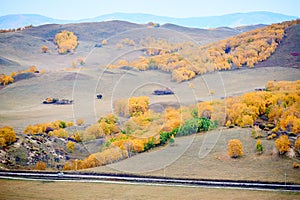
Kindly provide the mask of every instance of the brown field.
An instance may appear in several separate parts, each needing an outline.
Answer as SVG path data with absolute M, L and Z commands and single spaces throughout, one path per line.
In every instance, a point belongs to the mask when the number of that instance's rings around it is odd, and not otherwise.
M 152 71 L 140 72 L 132 70 L 128 71 L 122 70 L 108 70 L 88 68 L 78 72 L 80 73 L 66 71 L 56 72 L 49 72 L 34 78 L 23 80 L 7 86 L 0 91 L 0 126 L 9 125 L 14 127 L 20 133 L 27 125 L 57 120 L 73 120 L 78 118 L 82 118 L 88 123 L 93 123 L 101 116 L 113 112 L 112 104 L 115 99 L 124 98 L 135 96 L 145 95 L 150 97 L 150 104 L 162 104 L 162 106 L 170 104 L 187 105 L 196 103 L 200 100 L 204 101 L 213 98 L 218 98 L 240 94 L 244 92 L 251 91 L 259 87 L 264 87 L 269 80 L 297 80 L 300 76 L 300 70 L 293 68 L 270 67 L 262 68 L 248 69 L 224 72 L 216 72 L 203 75 L 194 79 L 189 82 L 178 83 L 170 81 L 170 74 L 165 73 L 158 71 Z M 74 99 L 74 105 L 45 105 L 41 104 L 42 100 L 48 97 L 67 98 Z M 175 93 L 175 95 L 165 96 L 156 96 L 152 95 L 153 90 L 167 87 L 171 88 Z M 99 93 L 103 94 L 103 100 L 97 100 L 95 95 Z M 215 90 L 215 95 L 209 96 L 209 90 Z M 196 88 L 190 88 L 188 83 L 193 83 Z
M 286 182 L 300 183 L 300 173 L 299 169 L 293 169 L 293 160 L 285 157 L 280 157 L 272 154 L 274 147 L 274 140 L 261 139 L 264 149 L 263 155 L 258 155 L 255 148 L 256 140 L 251 137 L 251 129 L 246 129 L 237 128 L 233 129 L 215 130 L 202 134 L 198 134 L 195 136 L 182 137 L 176 138 L 175 144 L 166 146 L 166 147 L 137 155 L 125 160 L 106 166 L 90 169 L 87 171 L 122 173 L 128 173 L 154 175 L 159 176 L 212 179 L 235 180 L 252 180 L 284 182 L 286 177 Z M 242 141 L 244 155 L 238 159 L 233 159 L 228 156 L 227 151 L 227 144 L 230 139 L 238 139 Z
M 33 181 L 3 180 L 0 180 L 0 186 L 1 199 L 11 200 L 10 199 L 16 200 L 39 199 L 51 200 L 58 199 L 145 199 L 143 200 L 152 199 L 231 199 L 243 199 L 247 200 L 258 199 L 295 199 L 299 198 L 299 193 L 283 192 L 261 191 L 225 189 L 198 188 L 176 187 L 161 186 L 131 185 L 119 184 L 87 183 L 61 182 Z

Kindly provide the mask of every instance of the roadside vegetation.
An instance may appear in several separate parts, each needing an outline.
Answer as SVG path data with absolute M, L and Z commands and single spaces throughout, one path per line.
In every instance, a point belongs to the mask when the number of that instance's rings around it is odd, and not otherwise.
M 92 142 L 96 140 L 104 141 L 98 153 L 94 153 L 83 159 L 71 159 L 64 164 L 63 170 L 77 170 L 105 165 L 127 158 L 139 153 L 150 150 L 156 147 L 176 143 L 176 138 L 207 131 L 220 127 L 232 128 L 236 126 L 244 128 L 252 128 L 252 136 L 257 145 L 252 148 L 260 154 L 263 154 L 263 140 L 273 140 L 279 156 L 287 156 L 294 159 L 300 156 L 300 141 L 299 137 L 300 127 L 299 107 L 300 103 L 299 93 L 300 81 L 289 82 L 285 81 L 279 82 L 269 81 L 265 91 L 258 91 L 246 93 L 240 96 L 231 97 L 221 100 L 213 100 L 209 102 L 201 102 L 196 105 L 192 105 L 188 107 L 181 107 L 177 109 L 170 107 L 166 108 L 163 113 L 155 113 L 149 109 L 149 99 L 147 96 L 133 97 L 126 99 L 116 100 L 114 104 L 115 114 L 109 114 L 100 118 L 96 123 L 79 129 L 71 127 L 76 127 L 72 122 L 67 122 L 60 120 L 52 122 L 27 126 L 23 132 L 25 134 L 32 135 L 36 135 L 40 137 L 60 138 L 64 139 L 64 149 L 71 154 L 78 150 L 79 143 L 84 142 Z M 2 148 L 11 146 L 16 140 L 16 135 L 12 127 L 2 127 L 0 130 L 0 139 Z M 243 157 L 243 144 L 238 139 L 228 140 L 228 149 L 223 149 L 228 151 L 228 155 L 233 158 Z M 83 119 L 77 119 L 77 127 L 82 127 Z M 40 162 L 35 168 L 42 169 Z M 297 168 L 298 159 L 295 160 L 295 168 Z

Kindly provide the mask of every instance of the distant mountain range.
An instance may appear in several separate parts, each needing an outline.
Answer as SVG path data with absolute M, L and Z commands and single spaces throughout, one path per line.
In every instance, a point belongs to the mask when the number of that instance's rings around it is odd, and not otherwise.
M 162 24 L 169 23 L 188 27 L 203 28 L 230 27 L 244 26 L 248 25 L 261 24 L 268 24 L 291 20 L 300 18 L 296 16 L 290 16 L 276 13 L 260 11 L 261 12 L 236 13 L 219 16 L 201 17 L 178 18 L 159 16 L 149 14 L 129 13 L 116 13 L 103 15 L 93 18 L 77 20 L 63 20 L 51 18 L 45 16 L 34 14 L 26 14 L 8 15 L 0 17 L 0 29 L 6 29 L 22 27 L 29 25 L 36 26 L 46 24 L 64 24 L 71 23 L 90 22 L 94 22 L 116 20 L 121 20 L 135 23 L 144 24 L 148 22 L 153 22 Z

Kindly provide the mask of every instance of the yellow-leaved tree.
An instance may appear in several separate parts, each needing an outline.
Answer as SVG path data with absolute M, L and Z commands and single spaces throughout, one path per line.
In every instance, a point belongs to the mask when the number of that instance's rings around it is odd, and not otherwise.
M 237 139 L 231 139 L 233 140 L 229 140 L 228 145 L 228 155 L 233 158 L 236 158 L 243 155 L 243 147 L 241 141 Z
M 77 37 L 74 33 L 66 30 L 64 30 L 55 35 L 55 42 L 58 46 L 58 52 L 61 54 L 65 54 L 69 52 L 73 53 L 78 44 Z
M 9 126 L 5 126 L 1 128 L 0 129 L 0 146 L 6 146 L 8 144 L 12 143 L 16 141 L 16 134 L 13 128 Z
M 290 147 L 290 142 L 287 135 L 282 135 L 277 139 L 275 141 L 275 145 L 279 152 L 280 155 L 281 153 L 281 155 L 289 151 Z

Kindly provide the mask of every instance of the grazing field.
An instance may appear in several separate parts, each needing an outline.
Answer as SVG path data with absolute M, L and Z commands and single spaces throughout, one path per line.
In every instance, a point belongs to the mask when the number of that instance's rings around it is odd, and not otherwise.
M 143 200 L 152 199 L 243 199 L 247 200 L 254 199 L 296 199 L 300 196 L 298 193 L 284 192 L 262 191 L 241 190 L 229 189 L 194 188 L 182 187 L 174 187 L 147 185 L 103 184 L 101 183 L 79 183 L 71 182 L 31 181 L 9 180 L 0 180 L 0 186 L 1 199 L 11 200 L 43 199 L 49 200 L 56 199 L 134 199 L 145 199 Z
M 287 181 L 300 184 L 300 176 L 299 169 L 293 169 L 293 160 L 285 157 L 280 157 L 273 153 L 275 146 L 275 140 L 261 139 L 264 147 L 264 151 L 262 155 L 257 154 L 255 146 L 257 141 L 251 137 L 251 129 L 234 128 L 234 129 L 215 130 L 193 136 L 176 138 L 175 145 L 170 145 L 160 149 L 147 152 L 113 164 L 97 168 L 91 169 L 88 171 L 122 173 L 132 173 L 152 175 L 174 177 L 222 179 L 227 180 L 253 180 L 281 182 Z M 230 139 L 238 139 L 242 141 L 244 155 L 238 159 L 233 159 L 228 156 L 227 149 L 227 144 Z
M 241 94 L 255 89 L 264 87 L 269 80 L 287 80 L 292 81 L 297 80 L 300 76 L 300 71 L 294 68 L 272 67 L 263 68 L 244 69 L 232 71 L 216 72 L 203 75 L 194 79 L 189 82 L 177 83 L 170 80 L 170 74 L 153 70 L 142 72 L 137 71 L 94 69 L 84 69 L 76 73 L 67 71 L 51 72 L 32 78 L 14 83 L 0 90 L 0 126 L 11 125 L 19 132 L 23 131 L 26 125 L 57 120 L 70 120 L 82 118 L 88 123 L 93 123 L 102 116 L 108 113 L 114 112 L 112 105 L 113 101 L 120 98 L 128 98 L 131 96 L 136 96 L 145 95 L 150 97 L 150 104 L 173 104 L 184 105 L 195 104 L 199 101 L 211 100 L 213 98 L 218 98 Z M 74 99 L 74 105 L 43 105 L 42 101 L 48 97 L 65 98 Z M 175 93 L 175 95 L 163 96 L 152 95 L 152 92 L 156 89 L 170 87 Z M 103 93 L 103 99 L 97 101 L 96 94 Z M 210 90 L 216 91 L 213 96 L 208 95 Z M 190 83 L 194 85 L 194 88 L 188 87 Z

